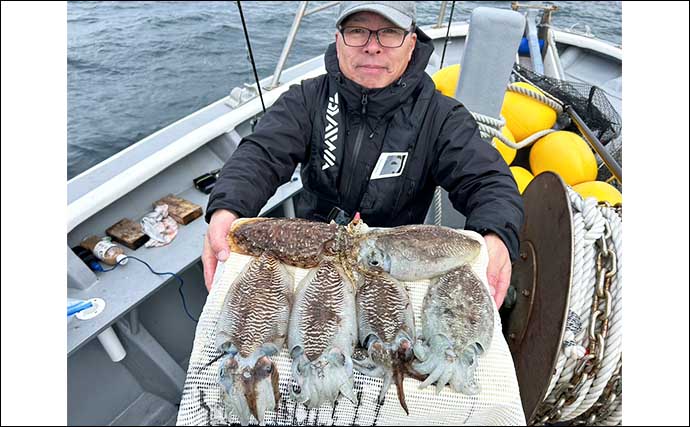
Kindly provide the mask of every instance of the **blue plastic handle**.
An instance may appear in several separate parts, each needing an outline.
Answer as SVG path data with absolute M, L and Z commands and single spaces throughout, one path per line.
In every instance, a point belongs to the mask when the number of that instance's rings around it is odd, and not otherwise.
M 82 301 L 71 306 L 67 307 L 67 316 L 70 316 L 84 310 L 93 306 L 93 303 L 90 301 Z

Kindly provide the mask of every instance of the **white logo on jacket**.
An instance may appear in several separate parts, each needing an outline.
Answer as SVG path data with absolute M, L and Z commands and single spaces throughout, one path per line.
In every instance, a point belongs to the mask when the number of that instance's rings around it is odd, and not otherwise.
M 324 141 L 325 148 L 324 149 L 324 163 L 321 170 L 325 170 L 334 165 L 336 160 L 334 152 L 337 147 L 333 144 L 337 141 L 338 133 L 338 123 L 335 118 L 335 115 L 339 113 L 338 96 L 337 92 L 333 97 L 329 97 L 329 101 L 325 117 L 326 119 L 326 123 Z

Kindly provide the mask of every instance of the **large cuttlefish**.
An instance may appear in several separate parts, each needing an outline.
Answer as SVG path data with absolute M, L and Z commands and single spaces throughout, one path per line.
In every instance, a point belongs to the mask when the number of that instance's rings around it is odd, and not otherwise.
M 288 326 L 291 294 L 293 279 L 277 259 L 269 254 L 265 254 L 250 262 L 230 287 L 223 304 L 216 330 L 216 347 L 224 353 L 220 363 L 219 376 L 226 412 L 232 408 L 237 415 L 242 425 L 247 425 L 251 415 L 263 424 L 265 410 L 274 410 L 280 399 L 278 370 L 271 357 L 279 352 L 285 340 Z

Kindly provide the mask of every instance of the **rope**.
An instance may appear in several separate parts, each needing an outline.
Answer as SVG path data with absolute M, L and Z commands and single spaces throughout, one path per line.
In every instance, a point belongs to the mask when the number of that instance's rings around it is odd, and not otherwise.
M 586 351 L 584 349 L 589 346 L 590 311 L 591 297 L 596 290 L 596 253 L 595 242 L 604 235 L 605 229 L 604 220 L 597 209 L 597 201 L 592 198 L 582 201 L 578 194 L 569 189 L 569 197 L 572 204 L 576 206 L 575 211 L 580 211 L 585 226 L 584 233 L 581 237 L 584 249 L 582 261 L 574 266 L 574 271 L 581 270 L 581 285 L 576 287 L 571 303 L 571 309 L 580 320 L 582 327 L 574 337 L 574 343 L 581 343 L 582 351 L 577 352 L 580 357 L 570 357 L 566 359 L 565 364 L 556 388 L 559 395 L 562 388 L 569 384 L 581 359 Z M 573 282 L 574 286 L 579 282 Z M 577 400 L 574 404 L 580 404 Z M 588 387 L 587 382 L 584 387 Z
M 506 145 L 517 150 L 523 148 L 532 144 L 536 141 L 544 136 L 557 131 L 553 129 L 548 129 L 537 132 L 517 143 L 506 138 L 500 130 L 505 126 L 505 119 L 502 117 L 498 119 L 478 113 L 472 112 L 471 113 L 477 123 L 482 138 L 490 139 L 491 144 L 495 146 L 493 139 L 494 137 L 498 139 Z
M 442 194 L 441 187 L 437 186 L 435 190 L 433 198 L 434 214 L 434 224 L 438 226 L 442 226 Z
M 471 113 L 477 122 L 482 137 L 490 139 L 494 145 L 493 140 L 494 136 L 507 146 L 517 150 L 528 146 L 544 136 L 556 131 L 553 129 L 548 129 L 537 132 L 519 142 L 514 142 L 509 140 L 502 134 L 501 130 L 505 125 L 505 119 L 502 117 L 499 119 L 473 112 Z M 562 104 L 556 100 L 538 92 L 512 84 L 506 89 L 532 98 L 546 105 L 555 110 L 557 114 L 561 114 L 563 110 Z
M 621 270 L 622 266 L 622 221 L 613 209 L 600 205 L 598 207 L 602 215 L 611 226 L 611 236 L 609 240 L 609 248 L 615 251 L 617 259 L 617 274 L 613 275 L 611 286 L 611 293 L 613 300 L 611 306 L 611 317 L 609 321 L 609 329 L 602 366 L 592 383 L 591 387 L 582 403 L 569 415 L 563 414 L 563 420 L 574 418 L 588 410 L 599 398 L 615 371 L 620 360 L 622 351 L 622 294 L 620 284 L 622 280 Z
M 578 226 L 574 231 L 573 240 L 578 243 L 577 250 L 573 255 L 573 275 L 569 313 L 569 317 L 579 320 L 580 328 L 571 328 L 572 336 L 565 336 L 563 344 L 564 350 L 575 345 L 574 351 L 562 351 L 559 355 L 555 375 L 556 383 L 549 389 L 547 403 L 556 403 L 562 389 L 568 385 L 580 358 L 584 356 L 585 350 L 589 343 L 589 306 L 591 302 L 591 297 L 596 287 L 596 257 L 594 243 L 604 234 L 605 228 L 603 219 L 597 216 L 596 203 L 595 199 L 582 200 L 577 193 L 568 189 L 570 202 L 573 208 L 573 219 Z M 567 357 L 573 354 L 580 357 Z
M 616 407 L 615 408 L 608 417 L 602 420 L 599 420 L 598 424 L 604 426 L 616 426 L 621 425 L 622 419 L 622 395 L 619 395 L 616 400 L 613 406 Z
M 514 92 L 533 98 L 555 110 L 557 114 L 561 114 L 563 112 L 563 108 L 562 104 L 557 101 L 553 99 L 548 97 L 542 93 L 526 88 L 518 86 L 515 84 L 511 84 L 508 86 L 508 90 Z
M 609 425 L 614 425 L 620 421 L 620 395 L 612 396 L 611 391 L 604 395 L 608 384 L 618 378 L 622 361 L 622 239 L 622 220 L 616 210 L 607 205 L 600 204 L 593 198 L 583 199 L 568 186 L 568 196 L 571 203 L 573 216 L 573 269 L 571 297 L 564 337 L 554 373 L 539 411 L 537 423 L 549 423 L 570 421 L 580 416 L 575 422 L 581 422 L 585 418 Z M 591 359 L 596 361 L 596 354 L 588 354 L 593 347 L 600 356 L 600 364 L 580 378 L 574 394 L 565 393 L 573 387 L 572 380 L 583 372 L 582 368 Z M 597 260 L 603 257 L 612 261 L 613 265 L 597 266 Z M 604 275 L 608 271 L 612 271 L 608 291 L 605 286 Z M 590 336 L 595 336 L 597 341 L 590 344 Z M 605 330 L 602 315 L 608 322 Z M 596 323 L 590 326 L 591 318 L 596 319 Z M 611 403 L 606 400 L 617 399 Z

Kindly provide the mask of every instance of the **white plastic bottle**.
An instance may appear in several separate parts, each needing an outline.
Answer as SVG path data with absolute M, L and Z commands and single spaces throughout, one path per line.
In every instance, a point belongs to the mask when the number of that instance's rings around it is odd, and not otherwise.
M 123 265 L 127 263 L 126 255 L 124 254 L 124 250 L 119 246 L 112 242 L 110 237 L 99 238 L 96 236 L 92 236 L 82 241 L 81 246 L 82 246 L 92 251 L 94 255 L 108 265 L 114 265 L 119 264 Z

